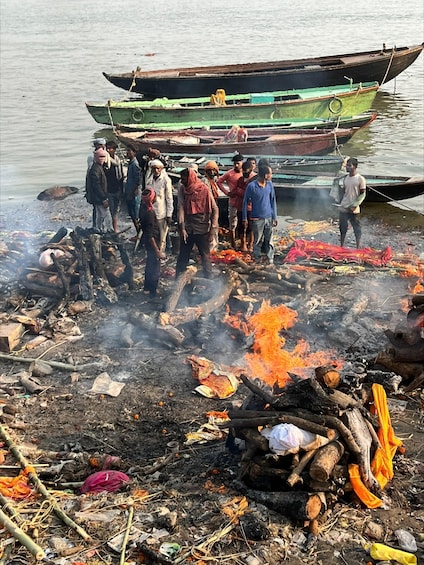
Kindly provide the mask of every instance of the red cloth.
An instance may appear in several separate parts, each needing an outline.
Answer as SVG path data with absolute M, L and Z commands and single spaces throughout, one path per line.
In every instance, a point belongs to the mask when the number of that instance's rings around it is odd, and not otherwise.
M 105 491 L 110 492 L 114 492 L 120 489 L 125 484 L 130 482 L 130 478 L 126 474 L 119 471 L 111 470 L 106 470 L 93 473 L 86 478 L 80 489 L 80 493 L 88 493 L 101 492 Z
M 187 185 L 183 185 L 184 205 L 185 213 L 189 215 L 200 214 L 211 214 L 212 208 L 209 189 L 204 182 L 199 179 L 193 169 L 188 169 L 188 176 Z
M 155 191 L 151 188 L 147 188 L 142 192 L 141 198 L 142 202 L 146 205 L 147 210 L 153 210 L 153 202 L 155 198 Z
M 392 251 L 390 247 L 386 247 L 382 252 L 368 247 L 359 249 L 350 249 L 317 241 L 311 241 L 298 239 L 294 241 L 292 246 L 285 258 L 283 262 L 293 263 L 297 260 L 310 258 L 327 259 L 331 259 L 335 261 L 345 261 L 369 264 L 375 266 L 382 266 L 388 263 L 392 257 Z

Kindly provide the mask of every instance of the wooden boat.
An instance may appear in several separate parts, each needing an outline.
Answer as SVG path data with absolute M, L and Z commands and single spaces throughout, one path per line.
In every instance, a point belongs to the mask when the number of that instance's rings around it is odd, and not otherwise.
M 377 113 L 370 111 L 351 116 L 336 116 L 328 118 L 320 118 L 305 120 L 293 120 L 289 121 L 271 120 L 254 120 L 243 123 L 243 127 L 255 131 L 267 127 L 279 128 L 282 132 L 293 129 L 332 129 L 335 127 L 347 128 L 356 127 L 362 127 L 368 125 L 377 118 Z M 206 126 L 202 123 L 189 122 L 191 123 L 163 124 L 150 124 L 147 131 L 172 131 L 177 132 L 182 130 L 187 131 L 192 131 L 194 135 L 201 134 L 205 131 L 221 130 L 225 132 L 232 128 L 235 124 L 226 124 L 225 126 L 213 124 Z M 115 128 L 121 132 L 134 131 L 142 132 L 147 130 L 138 124 L 115 124 Z
M 377 82 L 330 87 L 245 94 L 227 96 L 221 91 L 210 97 L 170 99 L 163 98 L 152 101 L 138 100 L 115 101 L 111 100 L 104 104 L 94 104 L 86 103 L 87 110 L 98 123 L 111 125 L 118 124 L 137 124 L 147 129 L 150 124 L 173 123 L 201 123 L 205 125 L 215 124 L 224 126 L 263 120 L 288 120 L 325 119 L 341 116 L 352 116 L 370 110 L 379 86 Z
M 234 94 L 327 86 L 343 84 L 350 80 L 354 83 L 376 81 L 382 84 L 392 80 L 413 63 L 423 50 L 424 44 L 407 47 L 382 48 L 377 50 L 310 58 L 265 62 L 184 68 L 143 71 L 139 67 L 134 71 L 121 74 L 103 73 L 107 80 L 116 86 L 132 92 L 142 94 L 146 100 L 166 96 L 170 98 L 196 97 L 209 96 L 218 89 L 224 89 L 227 94 Z
M 273 182 L 276 190 L 276 194 L 282 197 L 296 198 L 300 197 L 313 198 L 319 197 L 320 194 L 329 197 L 329 193 L 335 182 L 341 183 L 342 176 L 337 176 L 325 174 L 301 173 L 290 171 L 273 173 Z M 369 174 L 363 171 L 362 175 L 366 178 L 367 188 L 365 202 L 389 202 L 409 199 L 424 194 L 424 177 L 390 176 L 381 176 Z
M 360 128 L 324 130 L 312 130 L 304 129 L 282 132 L 273 128 L 263 128 L 248 134 L 247 141 L 240 141 L 234 140 L 228 135 L 232 130 L 226 131 L 218 130 L 206 131 L 198 135 L 187 131 L 173 132 L 166 132 L 122 133 L 118 131 L 114 133 L 119 141 L 126 145 L 133 145 L 137 151 L 145 153 L 148 148 L 155 148 L 163 153 L 176 152 L 214 154 L 237 152 L 247 156 L 258 155 L 324 155 L 336 150 L 350 139 Z
M 343 161 L 347 158 L 340 154 L 335 154 L 331 155 L 318 156 L 260 155 L 255 155 L 256 160 L 262 159 L 266 159 L 275 174 L 279 171 L 308 171 L 332 173 L 334 175 L 341 170 Z M 222 154 L 217 155 L 213 154 L 208 155 L 198 154 L 183 155 L 175 153 L 167 153 L 166 156 L 168 163 L 167 171 L 175 177 L 179 177 L 180 172 L 192 164 L 196 164 L 200 173 L 204 173 L 204 166 L 210 159 L 217 163 L 221 174 L 232 168 L 234 164 L 232 160 L 234 153 Z

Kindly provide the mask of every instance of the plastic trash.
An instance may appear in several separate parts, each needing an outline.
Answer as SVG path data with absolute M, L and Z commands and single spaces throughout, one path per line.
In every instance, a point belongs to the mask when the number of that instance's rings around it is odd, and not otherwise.
M 401 550 L 395 549 L 380 543 L 376 543 L 371 545 L 370 550 L 370 555 L 373 559 L 377 560 L 394 560 L 402 565 L 417 565 L 417 560 L 416 556 L 410 553 Z
M 408 531 L 404 529 L 399 529 L 394 532 L 397 539 L 399 545 L 402 550 L 409 552 L 417 552 L 417 546 L 416 541 L 413 535 Z

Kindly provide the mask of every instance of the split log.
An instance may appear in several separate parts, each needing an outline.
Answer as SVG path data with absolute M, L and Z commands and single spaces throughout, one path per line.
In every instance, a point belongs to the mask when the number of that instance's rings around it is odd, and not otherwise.
M 313 480 L 323 482 L 328 481 L 335 466 L 341 458 L 344 452 L 344 445 L 338 441 L 334 441 L 322 447 L 317 451 L 309 469 L 309 475 Z
M 280 492 L 276 491 L 270 492 L 264 492 L 247 488 L 237 483 L 236 488 L 251 499 L 262 504 L 275 511 L 281 514 L 292 518 L 299 521 L 306 521 L 314 519 L 319 515 L 322 505 L 320 497 L 318 495 L 300 491 L 292 491 Z
M 175 284 L 174 289 L 168 299 L 165 310 L 167 312 L 173 312 L 176 308 L 180 297 L 183 291 L 185 286 L 193 279 L 197 272 L 197 267 L 189 266 L 176 280 Z
M 317 451 L 317 449 L 313 449 L 308 451 L 303 455 L 298 464 L 292 471 L 290 475 L 287 480 L 287 484 L 292 487 L 299 483 L 303 482 L 300 475 L 307 465 L 313 458 Z
M 194 307 L 189 307 L 182 309 L 178 309 L 171 312 L 164 312 L 159 315 L 160 324 L 161 323 L 165 325 L 177 326 L 192 322 L 203 316 L 207 316 L 225 304 L 226 304 L 233 289 L 232 281 L 234 277 L 230 273 L 222 289 L 220 282 L 215 280 L 216 294 L 205 302 Z
M 121 259 L 124 266 L 124 271 L 120 278 L 120 282 L 124 282 L 128 284 L 128 289 L 133 291 L 135 287 L 134 283 L 133 272 L 133 268 L 130 259 L 123 243 L 118 241 L 116 233 L 113 239 L 120 254 Z
M 372 438 L 366 423 L 357 407 L 344 412 L 348 423 L 348 427 L 352 433 L 355 440 L 360 449 L 360 453 L 358 457 L 360 471 L 365 485 L 369 488 L 374 488 L 378 489 L 379 485 L 372 472 L 371 467 L 371 452 Z
M 151 317 L 141 312 L 136 313 L 131 313 L 129 316 L 130 322 L 135 325 L 146 331 L 150 336 L 153 335 L 159 339 L 168 341 L 177 346 L 181 345 L 185 338 L 184 334 L 179 330 L 173 326 L 168 324 L 164 325 L 158 323 Z
M 375 364 L 379 364 L 396 373 L 406 379 L 415 378 L 421 374 L 422 370 L 422 363 L 410 363 L 402 362 L 394 358 L 390 353 L 386 352 L 379 352 L 376 357 L 374 361 Z

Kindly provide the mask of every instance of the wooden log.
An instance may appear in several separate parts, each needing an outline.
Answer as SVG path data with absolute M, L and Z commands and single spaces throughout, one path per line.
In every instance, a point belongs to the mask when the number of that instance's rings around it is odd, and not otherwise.
M 247 413 L 251 411 L 247 410 L 243 411 L 238 411 L 239 414 L 243 412 L 246 417 L 235 418 L 232 411 L 229 412 L 230 420 L 220 425 L 226 428 L 238 428 L 263 426 L 269 424 L 274 425 L 282 423 L 287 424 L 293 424 L 299 428 L 327 438 L 333 441 L 337 436 L 337 432 L 333 429 L 326 427 L 310 421 L 304 418 L 300 418 L 289 414 L 277 414 L 273 413 L 270 418 L 266 416 L 266 411 L 260 413 L 265 415 L 261 417 L 249 417 Z
M 419 387 L 423 384 L 424 380 L 424 370 L 423 372 L 410 382 L 404 389 L 404 393 L 407 394 L 411 392 Z
M 203 316 L 207 316 L 225 304 L 230 296 L 233 289 L 232 281 L 233 277 L 230 273 L 225 282 L 224 287 L 217 282 L 217 292 L 207 301 L 194 307 L 189 307 L 182 309 L 178 309 L 171 312 L 164 312 L 159 315 L 159 321 L 165 325 L 178 326 L 191 322 L 198 319 Z
M 176 280 L 174 288 L 172 292 L 167 301 L 165 311 L 168 312 L 173 312 L 176 308 L 180 297 L 185 287 L 192 279 L 196 275 L 197 271 L 197 267 L 189 266 Z
M 16 348 L 19 344 L 24 331 L 24 325 L 21 323 L 6 323 L 4 324 L 0 324 L 0 351 L 9 352 Z
M 63 286 L 63 296 L 66 302 L 70 297 L 70 283 L 68 278 L 66 275 L 62 266 L 56 257 L 54 253 L 51 253 L 50 256 L 56 268 Z
M 394 372 L 406 379 L 406 380 L 417 377 L 421 374 L 422 370 L 422 363 L 410 363 L 402 362 L 396 359 L 388 352 L 379 352 L 375 358 L 374 363 L 381 365 Z
M 316 283 L 329 280 L 329 277 L 324 275 L 314 274 L 316 275 L 308 275 L 306 278 L 305 287 L 305 291 L 307 292 L 311 292 L 312 288 Z
M 135 287 L 134 283 L 133 272 L 133 268 L 128 254 L 123 243 L 118 240 L 117 234 L 113 236 L 114 243 L 115 241 L 116 246 L 119 251 L 122 262 L 124 265 L 124 271 L 119 280 L 128 284 L 128 289 L 133 291 Z
M 316 518 L 320 513 L 322 505 L 320 497 L 318 495 L 300 491 L 292 491 L 280 492 L 276 491 L 270 492 L 264 492 L 253 489 L 246 488 L 242 485 L 236 484 L 236 488 L 251 499 L 262 504 L 275 511 L 281 514 L 292 518 L 299 521 L 307 521 Z
M 95 281 L 97 289 L 98 297 L 102 303 L 112 304 L 117 302 L 118 300 L 115 290 L 109 285 L 103 264 L 103 260 L 101 246 L 102 243 L 101 238 L 98 234 L 93 234 L 88 237 L 91 245 L 91 253 L 95 275 L 96 275 L 96 281 Z
M 312 449 L 303 454 L 303 455 L 299 462 L 296 466 L 292 471 L 286 482 L 290 487 L 294 487 L 297 483 L 302 483 L 303 481 L 300 475 L 306 467 L 308 463 L 312 460 L 316 453 L 318 449 Z
M 160 339 L 168 341 L 177 346 L 181 345 L 185 338 L 184 334 L 174 326 L 168 324 L 164 325 L 157 322 L 151 317 L 141 312 L 136 313 L 130 313 L 129 318 L 130 322 L 136 326 L 141 328 L 146 331 L 149 335 L 153 335 Z
M 335 466 L 341 458 L 344 452 L 344 447 L 342 443 L 338 441 L 334 441 L 320 448 L 316 453 L 309 469 L 309 475 L 313 480 L 323 482 L 328 481 Z
M 333 389 L 338 387 L 340 383 L 340 373 L 336 369 L 335 365 L 329 364 L 315 368 L 315 375 L 318 382 L 322 385 L 329 388 Z
M 422 305 L 424 304 L 424 293 L 416 293 L 418 294 L 414 294 L 410 295 L 410 301 L 413 306 L 417 306 Z
M 362 293 L 353 303 L 342 319 L 341 325 L 349 328 L 352 324 L 362 312 L 364 312 L 368 305 L 369 297 Z
M 83 243 L 83 240 L 80 233 L 80 228 L 76 228 L 70 235 L 75 247 L 77 256 L 78 263 L 79 281 L 80 293 L 83 300 L 93 301 L 94 295 L 93 283 L 89 265 L 88 254 Z

